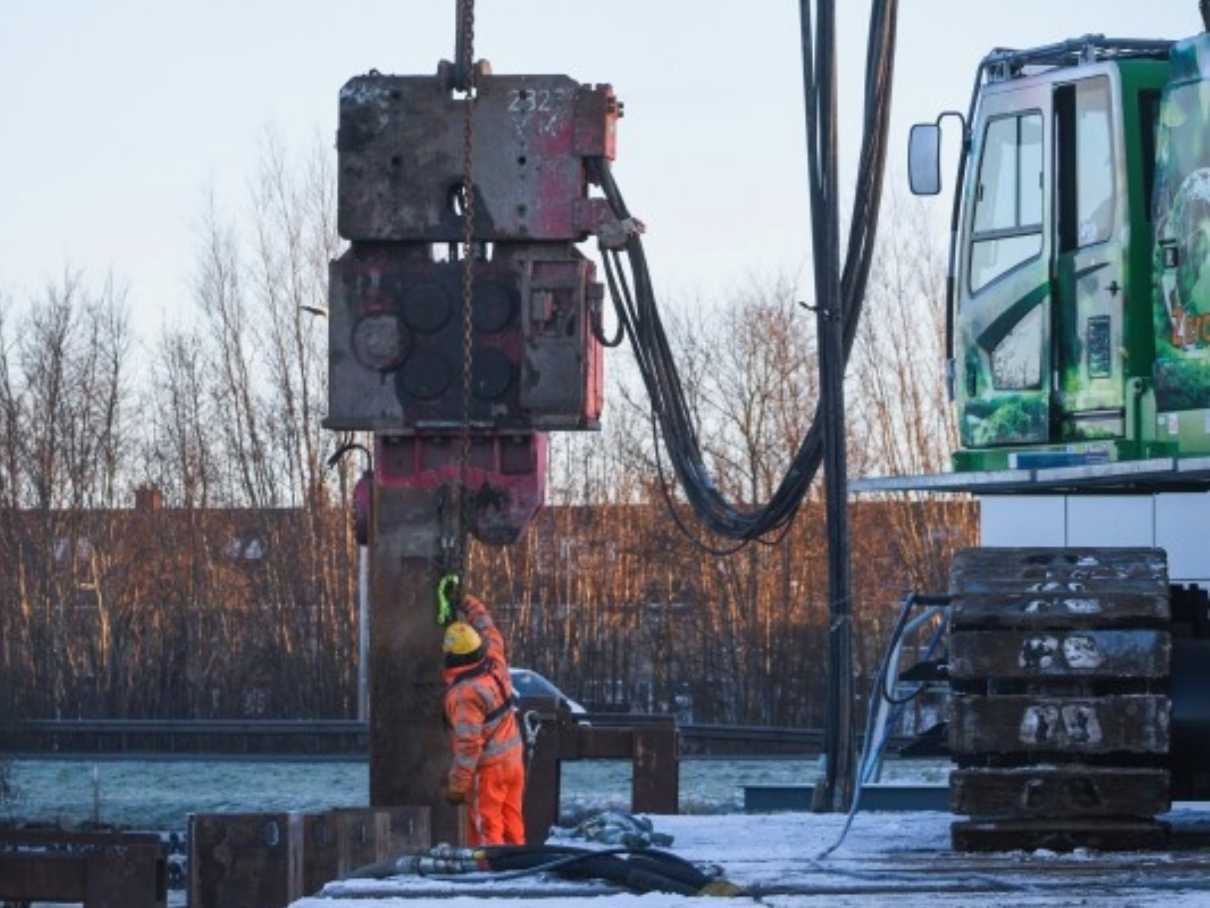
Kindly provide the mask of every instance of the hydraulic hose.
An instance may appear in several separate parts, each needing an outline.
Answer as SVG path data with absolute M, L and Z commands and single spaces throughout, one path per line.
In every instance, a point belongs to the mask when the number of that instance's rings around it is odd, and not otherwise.
M 818 861 L 828 856 L 842 844 L 860 807 L 861 795 L 873 760 L 878 759 L 882 744 L 875 740 L 875 730 L 878 700 L 885 696 L 886 678 L 890 671 L 892 659 L 896 656 L 905 633 L 909 626 L 909 617 L 912 610 L 919 605 L 935 608 L 949 606 L 948 597 L 921 595 L 912 590 L 905 598 L 872 687 L 867 710 L 867 722 L 865 732 L 866 749 L 858 775 L 854 795 L 843 826 L 835 842 L 816 855 L 813 860 Z
M 662 892 L 691 896 L 702 894 L 731 895 L 740 893 L 739 887 L 706 873 L 681 857 L 661 850 L 625 848 L 594 849 L 565 846 L 513 846 L 501 845 L 470 849 L 435 848 L 423 853 L 405 855 L 361 867 L 348 874 L 346 878 L 383 878 L 402 875 L 415 875 L 433 879 L 467 882 L 495 882 L 548 873 L 579 880 L 599 879 L 639 893 Z
M 709 884 L 710 879 L 700 872 L 694 882 L 687 882 L 680 872 L 671 873 L 657 862 L 641 862 L 621 857 L 630 850 L 612 849 L 605 851 L 587 849 L 579 853 L 566 854 L 553 860 L 548 856 L 540 854 L 494 855 L 488 858 L 493 871 L 507 873 L 511 871 L 513 876 L 550 872 L 577 879 L 601 879 L 641 893 L 657 891 L 692 896 Z
M 874 250 L 889 125 L 898 0 L 876 0 L 872 5 L 867 52 L 863 139 L 855 197 L 842 273 L 834 274 L 840 244 L 836 222 L 836 126 L 830 105 L 834 60 L 826 41 L 817 55 L 811 55 L 810 12 L 804 12 L 804 90 L 806 97 L 810 182 L 814 212 L 812 238 L 817 265 L 816 302 L 842 319 L 842 359 L 846 361 L 855 339 Z M 653 283 L 640 238 L 636 232 L 628 237 L 624 251 L 631 278 L 628 282 L 618 249 L 603 250 L 607 277 L 620 327 L 629 338 L 651 405 L 653 428 L 660 433 L 675 475 L 697 518 L 715 535 L 744 544 L 784 530 L 793 519 L 823 459 L 823 427 L 819 412 L 801 441 L 776 489 L 765 504 L 752 507 L 736 506 L 716 485 L 707 466 L 656 304 Z M 587 160 L 590 180 L 600 186 L 615 217 L 621 222 L 633 220 L 604 158 Z M 822 15 L 831 24 L 834 0 L 821 3 Z M 825 211 L 831 213 L 832 230 L 821 229 Z M 820 275 L 825 262 L 831 275 Z M 672 496 L 665 481 L 665 497 Z

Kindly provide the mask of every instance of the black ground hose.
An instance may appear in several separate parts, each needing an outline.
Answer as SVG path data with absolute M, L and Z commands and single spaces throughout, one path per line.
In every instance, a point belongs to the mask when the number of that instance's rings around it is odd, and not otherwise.
M 497 855 L 507 859 L 515 855 L 539 854 L 548 856 L 594 854 L 628 855 L 631 859 L 638 858 L 645 858 L 666 867 L 678 867 L 688 874 L 695 874 L 710 879 L 695 864 L 676 854 L 656 848 L 636 847 L 621 845 L 605 849 L 559 844 L 548 844 L 544 845 L 513 845 L 485 846 L 481 849 L 489 860 L 494 860 Z
M 582 849 L 554 846 L 547 848 L 499 851 L 491 846 L 484 849 L 487 862 L 494 871 L 549 871 L 578 879 L 599 878 L 639 892 L 659 891 L 694 896 L 712 882 L 711 878 L 692 865 L 673 855 L 658 851 L 625 849 Z
M 635 852 L 627 860 L 631 863 L 646 867 L 669 878 L 679 880 L 699 891 L 712 882 L 712 878 L 697 867 L 678 858 L 674 860 L 665 860 L 676 856 L 658 853 Z
M 625 847 L 596 849 L 559 845 L 530 846 L 526 845 L 476 847 L 482 871 L 431 873 L 417 870 L 424 855 L 404 855 L 367 865 L 347 874 L 345 878 L 383 878 L 412 873 L 432 879 L 468 882 L 491 882 L 545 873 L 550 873 L 577 880 L 598 879 L 639 893 L 662 892 L 684 895 L 734 895 L 742 893 L 739 887 L 704 872 L 687 860 L 663 850 Z

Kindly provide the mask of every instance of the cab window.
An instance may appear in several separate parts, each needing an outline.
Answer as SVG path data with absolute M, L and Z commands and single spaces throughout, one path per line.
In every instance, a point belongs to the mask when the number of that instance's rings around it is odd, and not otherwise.
M 1056 91 L 1055 102 L 1057 144 L 1059 248 L 1063 253 L 1109 240 L 1113 233 L 1116 204 L 1116 173 L 1111 112 L 1111 90 L 1108 78 L 1098 77 L 1063 86 Z
M 975 292 L 1016 266 L 1040 254 L 1042 246 L 1043 176 L 1042 119 L 1039 113 L 1032 112 L 990 120 L 985 130 L 974 209 L 970 257 L 970 290 Z

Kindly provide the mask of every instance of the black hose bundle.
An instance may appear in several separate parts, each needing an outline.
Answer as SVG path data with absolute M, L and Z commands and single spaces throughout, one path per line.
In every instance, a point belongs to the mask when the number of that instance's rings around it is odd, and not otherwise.
M 679 856 L 661 850 L 624 848 L 595 849 L 566 846 L 498 845 L 451 853 L 440 848 L 432 850 L 433 859 L 426 854 L 405 856 L 371 864 L 354 871 L 345 878 L 382 878 L 410 873 L 432 879 L 455 880 L 462 882 L 497 882 L 542 874 L 552 874 L 575 880 L 601 880 L 638 893 L 663 892 L 684 895 L 739 895 L 742 890 L 718 876 L 707 873 Z
M 839 243 L 836 213 L 836 143 L 833 24 L 834 0 L 820 0 L 821 34 L 813 55 L 810 0 L 801 0 L 804 38 L 804 67 L 817 305 L 843 321 L 843 358 L 846 362 L 855 337 L 873 254 L 889 127 L 897 0 L 873 0 L 867 58 L 863 141 L 847 251 L 842 275 L 836 273 L 839 267 Z M 786 527 L 796 514 L 822 460 L 823 434 L 818 413 L 768 503 L 749 509 L 735 507 L 715 485 L 704 462 L 697 434 L 659 315 L 641 239 L 637 230 L 628 236 L 624 249 L 632 279 L 627 282 L 619 249 L 603 249 L 606 274 L 621 329 L 629 337 L 651 404 L 653 416 L 684 494 L 701 521 L 713 534 L 746 543 Z M 623 223 L 634 223 L 604 158 L 588 161 L 589 179 L 601 187 L 615 217 Z
M 545 846 L 538 848 L 523 846 L 496 846 L 483 849 L 488 863 L 495 872 L 555 873 L 572 879 L 600 879 L 640 893 L 659 891 L 685 895 L 696 895 L 712 883 L 714 879 L 683 859 L 664 851 L 645 849 L 593 849 L 562 846 Z

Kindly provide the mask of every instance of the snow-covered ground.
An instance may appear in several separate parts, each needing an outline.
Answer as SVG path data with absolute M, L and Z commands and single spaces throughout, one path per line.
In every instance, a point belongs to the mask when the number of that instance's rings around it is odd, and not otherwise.
M 749 892 L 728 900 L 727 905 L 773 908 L 1044 908 L 1202 908 L 1210 904 L 1210 853 L 1196 850 L 1133 854 L 1019 852 L 973 856 L 950 851 L 948 813 L 913 812 L 909 813 L 858 813 L 842 843 L 824 857 L 841 835 L 846 818 L 835 815 L 800 814 L 652 817 L 656 830 L 673 835 L 671 851 L 687 859 L 720 868 L 724 876 Z M 653 893 L 642 895 L 613 891 L 602 885 L 530 878 L 449 882 L 409 876 L 330 883 L 318 894 L 294 903 L 293 908 L 400 908 L 414 906 L 517 908 L 546 902 L 568 908 L 684 908 L 703 904 L 699 897 Z M 1182 823 L 1206 822 L 1201 804 L 1177 810 L 1172 816 Z
M 728 904 L 782 908 L 1188 908 L 1210 906 L 1210 849 L 1179 847 L 1164 852 L 1129 854 L 1019 852 L 977 856 L 950 850 L 950 814 L 938 812 L 858 813 L 840 845 L 844 816 L 800 813 L 743 814 L 743 786 L 810 784 L 816 773 L 808 761 L 687 761 L 681 768 L 681 815 L 652 817 L 656 831 L 674 836 L 669 851 L 697 864 L 719 867 L 723 876 L 748 891 Z M 14 762 L 12 779 L 19 798 L 0 807 L 0 820 L 26 815 L 77 823 L 93 819 L 141 828 L 183 829 L 187 813 L 302 811 L 366 805 L 367 786 L 365 763 L 237 763 L 226 761 L 21 761 Z M 319 893 L 295 902 L 293 908 L 403 908 L 407 906 L 518 908 L 541 902 L 572 908 L 669 908 L 703 904 L 699 898 L 659 893 L 640 895 L 614 890 L 601 883 L 530 877 L 449 882 L 413 877 L 331 882 Z M 604 809 L 626 809 L 630 770 L 624 763 L 567 763 L 563 780 L 563 812 L 578 815 Z M 888 761 L 883 781 L 943 784 L 948 765 L 940 762 Z M 1180 805 L 1171 817 L 1180 827 L 1202 831 L 1201 840 L 1210 842 L 1210 804 Z M 169 891 L 169 905 L 183 906 L 183 890 Z

